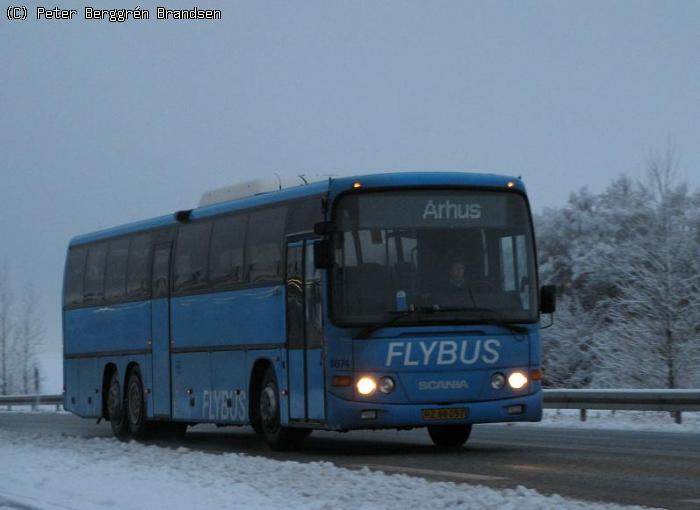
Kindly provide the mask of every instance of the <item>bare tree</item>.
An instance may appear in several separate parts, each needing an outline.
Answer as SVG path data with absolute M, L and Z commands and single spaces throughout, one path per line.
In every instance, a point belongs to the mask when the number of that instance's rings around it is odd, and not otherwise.
M 21 375 L 22 386 L 21 390 L 25 395 L 34 392 L 39 383 L 36 357 L 43 339 L 43 328 L 37 312 L 36 294 L 31 284 L 27 289 L 23 297 L 16 333 L 17 367 Z
M 8 368 L 8 360 L 10 352 L 10 344 L 12 333 L 12 320 L 13 298 L 7 266 L 3 265 L 0 269 L 0 394 L 7 395 L 10 387 Z

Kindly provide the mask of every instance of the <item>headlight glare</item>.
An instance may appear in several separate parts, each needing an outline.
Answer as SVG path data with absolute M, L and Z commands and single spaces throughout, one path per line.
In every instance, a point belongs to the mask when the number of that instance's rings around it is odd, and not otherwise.
M 367 396 L 371 395 L 375 392 L 377 388 L 377 384 L 374 378 L 367 376 L 363 376 L 358 380 L 356 384 L 356 388 L 359 394 L 363 396 Z
M 508 383 L 510 387 L 517 390 L 523 388 L 528 382 L 527 376 L 521 372 L 517 371 L 510 374 L 508 378 Z

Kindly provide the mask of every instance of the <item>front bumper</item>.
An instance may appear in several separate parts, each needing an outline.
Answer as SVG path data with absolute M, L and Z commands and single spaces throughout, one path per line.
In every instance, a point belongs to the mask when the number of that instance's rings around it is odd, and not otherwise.
M 534 393 L 517 397 L 490 401 L 453 403 L 443 405 L 423 404 L 379 404 L 370 402 L 352 401 L 341 399 L 331 394 L 327 394 L 327 428 L 337 430 L 421 427 L 440 424 L 465 424 L 507 422 L 533 422 L 540 421 L 542 417 L 543 395 L 541 390 Z M 422 416 L 422 411 L 428 409 L 468 409 L 468 415 L 466 419 L 441 421 L 435 420 L 425 421 Z M 525 406 L 521 414 L 509 414 L 508 407 L 518 405 Z M 376 419 L 361 419 L 361 411 L 376 411 Z

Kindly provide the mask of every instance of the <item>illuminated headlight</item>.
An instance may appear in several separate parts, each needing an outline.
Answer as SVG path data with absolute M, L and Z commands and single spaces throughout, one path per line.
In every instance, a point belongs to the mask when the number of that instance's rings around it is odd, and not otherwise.
M 500 390 L 501 389 L 505 386 L 506 382 L 505 376 L 500 373 L 496 373 L 492 375 L 491 380 L 491 387 L 496 390 Z
M 395 388 L 395 383 L 391 377 L 385 376 L 380 379 L 379 384 L 379 389 L 382 393 L 387 394 L 391 393 Z
M 525 374 L 521 372 L 514 372 L 508 376 L 508 383 L 510 387 L 517 390 L 523 388 L 527 384 L 528 380 Z
M 374 378 L 368 376 L 364 376 L 357 381 L 356 386 L 357 390 L 360 395 L 367 396 L 371 395 L 375 392 L 377 388 L 377 384 Z

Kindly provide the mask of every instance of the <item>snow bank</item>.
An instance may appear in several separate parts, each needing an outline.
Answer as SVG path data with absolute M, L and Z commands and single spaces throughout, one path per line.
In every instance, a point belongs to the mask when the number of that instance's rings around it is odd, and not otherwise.
M 580 422 L 580 414 L 578 410 L 565 410 L 545 409 L 543 417 L 543 421 L 539 423 L 518 423 L 517 426 L 541 426 L 584 428 L 613 430 L 636 431 L 663 432 L 700 433 L 700 413 L 694 412 L 683 412 L 682 417 L 683 424 L 676 424 L 668 412 L 634 411 L 618 411 L 588 410 L 586 422 Z
M 500 490 L 479 486 L 430 481 L 404 475 L 389 475 L 364 468 L 360 470 L 343 469 L 326 462 L 304 463 L 281 461 L 232 453 L 205 453 L 181 447 L 167 447 L 120 442 L 114 439 L 88 439 L 59 435 L 18 434 L 0 430 L 0 507 L 3 498 L 42 509 L 64 508 L 81 509 L 140 508 L 173 510 L 199 508 L 284 509 L 421 509 L 431 508 L 466 509 L 552 509 L 623 508 L 616 505 L 596 505 L 553 496 L 546 496 L 522 487 Z

